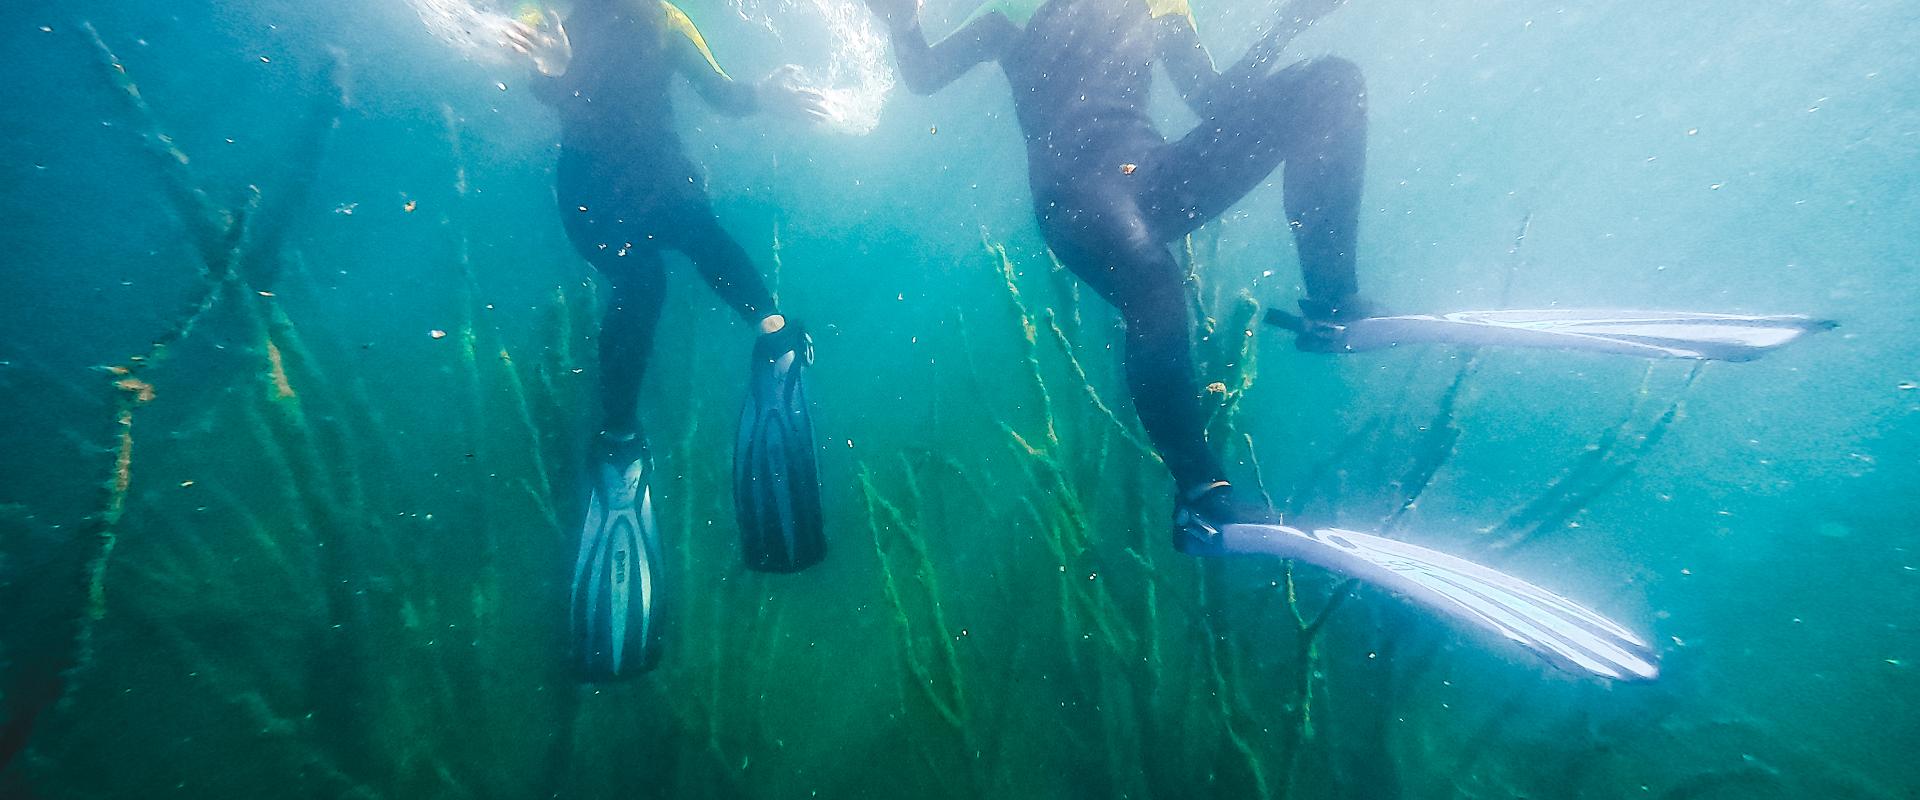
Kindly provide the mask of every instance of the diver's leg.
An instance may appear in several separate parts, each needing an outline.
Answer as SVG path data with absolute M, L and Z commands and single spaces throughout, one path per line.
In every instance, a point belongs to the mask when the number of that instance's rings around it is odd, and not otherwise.
M 702 203 L 675 215 L 676 223 L 666 241 L 687 255 L 716 294 L 744 320 L 758 324 L 778 314 L 774 300 L 763 278 L 742 246 L 722 228 L 710 210 Z M 768 328 L 763 326 L 762 333 L 777 330 L 779 325 Z
M 603 430 L 613 438 L 627 437 L 639 432 L 637 405 L 663 303 L 666 280 L 659 251 L 638 249 L 609 249 L 594 260 L 595 266 L 613 288 L 601 328 L 599 345 L 601 376 L 601 393 L 604 409 Z
M 776 311 L 773 297 L 744 249 L 722 229 L 703 200 L 682 207 L 667 241 L 687 254 L 716 293 L 746 321 L 758 323 L 759 336 L 750 359 L 749 384 L 735 441 L 734 489 L 744 562 L 750 570 L 794 573 L 821 561 L 827 553 L 817 456 L 806 374 L 813 363 L 812 341 L 799 322 L 790 323 Z
M 1120 312 L 1125 324 L 1124 370 L 1136 412 L 1152 444 L 1161 455 L 1182 493 L 1222 481 L 1225 472 L 1205 439 L 1205 414 L 1191 352 L 1192 322 L 1180 267 L 1166 246 L 1153 238 L 1136 206 L 1121 188 L 1109 186 L 1107 192 L 1094 191 L 1088 201 L 1059 204 L 1043 215 L 1042 227 L 1057 257 Z
M 1212 114 L 1185 137 L 1162 148 L 1139 170 L 1147 173 L 1143 194 L 1153 217 L 1156 234 L 1164 240 L 1180 236 L 1223 212 L 1285 163 L 1284 196 L 1289 222 L 1294 231 L 1309 299 L 1334 306 L 1351 301 L 1356 292 L 1355 247 L 1365 162 L 1366 113 L 1364 81 L 1357 66 L 1344 59 L 1325 57 L 1300 62 L 1214 100 Z
M 611 287 L 599 339 L 603 412 L 602 433 L 594 439 L 587 467 L 588 497 L 577 558 L 571 577 L 569 623 L 573 664 L 580 678 L 590 682 L 610 681 L 645 672 L 658 663 L 662 650 L 659 607 L 662 584 L 660 545 L 650 497 L 652 464 L 638 418 L 638 399 L 663 301 L 666 273 L 658 250 L 631 246 L 636 231 L 617 215 L 602 219 L 591 205 L 589 211 L 567 225 L 571 240 Z
M 562 223 L 571 245 L 611 289 L 602 323 L 599 344 L 601 398 L 604 406 L 603 432 L 612 440 L 634 439 L 640 433 L 637 404 L 665 294 L 665 271 L 655 232 L 669 228 L 672 221 L 654 200 L 662 194 L 649 188 L 655 176 L 633 173 L 626 164 L 572 150 L 563 150 L 556 166 L 556 191 Z

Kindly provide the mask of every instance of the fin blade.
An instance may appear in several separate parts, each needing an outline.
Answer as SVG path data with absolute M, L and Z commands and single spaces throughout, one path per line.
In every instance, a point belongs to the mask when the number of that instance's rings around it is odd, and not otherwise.
M 1610 620 L 1563 597 L 1518 578 L 1451 555 L 1375 535 L 1340 529 L 1303 530 L 1279 525 L 1227 525 L 1222 530 L 1228 552 L 1264 554 L 1296 559 L 1367 581 L 1451 619 L 1490 632 L 1522 646 L 1556 666 L 1615 680 L 1650 680 L 1658 676 L 1657 657 L 1643 639 Z
M 769 572 L 797 572 L 823 560 L 826 549 L 817 456 L 805 375 L 811 363 L 811 341 L 797 331 L 798 336 L 780 340 L 777 333 L 763 338 L 756 348 L 748 396 L 744 403 L 735 444 L 735 500 L 745 562 L 750 569 Z
M 1539 310 L 1464 311 L 1444 314 L 1383 316 L 1354 320 L 1339 325 L 1341 350 L 1358 352 L 1425 343 L 1440 343 L 1475 346 L 1503 346 L 1588 351 L 1651 358 L 1748 361 L 1796 341 L 1805 335 L 1837 327 L 1836 322 L 1802 315 L 1744 315 L 1713 313 L 1624 310 L 1545 309 Z M 1271 324 L 1298 332 L 1304 324 L 1295 316 L 1271 309 L 1266 320 Z
M 577 672 L 587 682 L 612 681 L 648 671 L 658 663 L 661 640 L 657 625 L 657 597 L 661 558 L 650 493 L 651 461 L 643 453 L 632 465 L 599 464 L 582 531 L 582 537 L 571 585 L 570 620 L 573 656 Z M 630 481 L 634 483 L 630 499 L 623 502 Z

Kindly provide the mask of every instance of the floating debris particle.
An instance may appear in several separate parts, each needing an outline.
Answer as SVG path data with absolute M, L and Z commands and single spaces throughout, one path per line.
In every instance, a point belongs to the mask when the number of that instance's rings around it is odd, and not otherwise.
M 126 377 L 114 383 L 116 387 L 135 396 L 135 403 L 144 404 L 154 400 L 155 392 L 151 384 L 134 377 Z

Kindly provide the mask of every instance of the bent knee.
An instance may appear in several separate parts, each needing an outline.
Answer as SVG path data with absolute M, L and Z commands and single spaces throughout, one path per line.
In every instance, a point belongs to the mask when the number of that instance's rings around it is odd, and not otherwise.
M 1279 74 L 1292 73 L 1292 83 L 1315 96 L 1319 104 L 1328 109 L 1364 112 L 1366 93 L 1365 78 L 1359 66 L 1351 60 L 1336 56 L 1319 56 L 1301 62 Z
M 1344 57 L 1329 55 L 1323 55 L 1307 59 L 1297 66 L 1317 83 L 1338 88 L 1345 92 L 1355 94 L 1364 94 L 1365 84 L 1364 76 L 1358 64 Z

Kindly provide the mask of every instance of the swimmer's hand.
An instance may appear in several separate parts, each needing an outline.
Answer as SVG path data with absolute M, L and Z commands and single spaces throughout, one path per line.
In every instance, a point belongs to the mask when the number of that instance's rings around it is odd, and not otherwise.
M 920 0 L 865 0 L 868 8 L 890 28 L 899 28 L 917 21 L 917 13 L 921 4 Z
M 758 85 L 758 95 L 763 111 L 801 119 L 815 123 L 831 122 L 832 116 L 824 94 L 818 90 L 802 85 L 802 69 L 796 65 L 789 64 L 776 69 Z
M 559 77 L 565 73 L 571 58 L 570 42 L 558 15 L 546 10 L 545 19 L 551 23 L 537 27 L 521 20 L 511 20 L 505 29 L 506 45 L 516 52 L 530 59 L 534 67 L 540 74 L 550 77 Z

